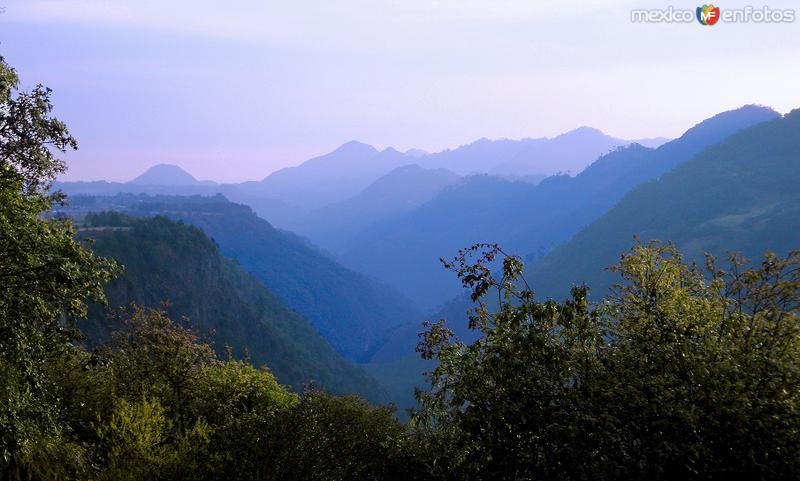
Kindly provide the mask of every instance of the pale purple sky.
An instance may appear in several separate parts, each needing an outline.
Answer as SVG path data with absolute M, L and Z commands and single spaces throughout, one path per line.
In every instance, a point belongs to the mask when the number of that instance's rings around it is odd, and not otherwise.
M 156 163 L 177 163 L 199 178 L 226 181 L 260 179 L 276 169 L 297 163 L 355 139 L 383 148 L 441 150 L 481 138 L 552 136 L 584 124 L 621 138 L 676 136 L 693 124 L 716 113 L 750 103 L 764 104 L 784 112 L 800 106 L 800 22 L 789 24 L 635 24 L 630 21 L 631 8 L 662 8 L 681 2 L 621 0 L 289 0 L 285 1 L 135 0 L 0 0 L 0 52 L 20 73 L 25 88 L 41 82 L 53 88 L 57 115 L 66 121 L 79 142 L 80 151 L 67 157 L 71 168 L 65 179 L 128 180 Z M 800 8 L 795 0 L 765 2 L 770 8 Z M 765 4 L 751 1 L 726 1 L 721 8 Z

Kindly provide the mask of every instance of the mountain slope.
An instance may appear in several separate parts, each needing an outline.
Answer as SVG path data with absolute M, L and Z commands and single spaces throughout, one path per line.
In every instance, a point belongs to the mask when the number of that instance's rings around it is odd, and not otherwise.
M 122 306 L 134 302 L 158 308 L 164 300 L 170 302 L 168 310 L 173 318 L 189 317 L 193 325 L 203 333 L 214 331 L 214 339 L 217 350 L 222 353 L 227 344 L 239 358 L 248 354 L 255 365 L 267 365 L 282 383 L 301 389 L 304 383 L 312 379 L 328 390 L 339 393 L 356 393 L 379 402 L 385 396 L 380 386 L 361 369 L 350 364 L 335 352 L 306 320 L 288 308 L 262 284 L 235 263 L 222 257 L 217 246 L 197 228 L 174 222 L 162 217 L 135 219 L 114 213 L 88 216 L 89 227 L 82 230 L 81 234 L 96 239 L 93 250 L 100 255 L 114 258 L 125 267 L 124 273 L 106 287 L 110 307 Z M 95 306 L 86 328 L 97 338 L 111 323 L 105 312 Z
M 450 150 L 430 154 L 417 160 L 420 165 L 430 168 L 444 168 L 462 175 L 468 175 L 478 173 L 486 173 L 498 165 L 511 160 L 527 147 L 538 144 L 547 142 L 547 138 L 530 138 L 517 140 L 505 139 L 490 140 L 485 137 L 469 144 Z
M 297 166 L 286 168 L 276 171 L 260 182 L 252 182 L 241 186 L 241 190 L 246 194 L 272 198 L 293 205 L 304 208 L 315 208 L 346 199 L 358 193 L 373 181 L 400 166 L 414 163 L 414 159 L 391 148 L 380 152 L 370 145 L 350 141 L 329 154 L 311 159 Z
M 357 195 L 344 201 L 326 206 L 309 213 L 303 220 L 303 225 L 296 227 L 297 232 L 307 236 L 326 248 L 336 251 L 345 248 L 353 237 L 377 222 L 384 222 L 410 211 L 429 201 L 445 188 L 456 183 L 461 177 L 446 169 L 426 169 L 414 164 L 397 168 L 375 181 Z
M 397 326 L 418 319 L 417 311 L 410 302 L 394 290 L 343 267 L 321 251 L 298 236 L 274 228 L 266 221 L 255 215 L 249 207 L 229 202 L 224 197 L 132 196 L 119 195 L 111 197 L 73 197 L 70 209 L 97 211 L 112 207 L 138 217 L 161 215 L 197 226 L 218 243 L 222 254 L 237 261 L 245 270 L 258 278 L 288 306 L 306 318 L 336 350 L 350 360 L 360 361 L 368 358 L 373 350 L 378 348 L 387 334 Z
M 534 175 L 549 175 L 569 171 L 577 173 L 611 148 L 628 144 L 632 141 L 614 138 L 606 135 L 599 130 L 587 127 L 581 127 L 552 138 L 531 138 L 516 140 L 506 139 L 490 140 L 485 138 L 455 149 L 432 154 L 419 159 L 419 164 L 426 167 L 446 168 L 462 175 L 481 173 L 488 173 L 516 178 Z
M 390 224 L 376 225 L 355 240 L 349 248 L 341 254 L 347 264 L 360 271 L 392 283 L 420 305 L 430 308 L 461 292 L 459 283 L 440 267 L 438 258 L 452 256 L 459 249 L 477 242 L 499 242 L 507 251 L 542 255 L 555 244 L 563 242 L 608 210 L 631 189 L 640 183 L 657 177 L 711 145 L 744 128 L 775 118 L 778 114 L 768 108 L 747 106 L 736 110 L 720 114 L 689 129 L 684 135 L 653 150 L 636 144 L 616 150 L 600 158 L 574 178 L 564 175 L 549 177 L 536 186 L 484 176 L 475 176 L 443 191 L 433 200 Z
M 341 210 L 377 210 L 391 212 L 403 210 L 420 205 L 429 200 L 444 188 L 456 182 L 460 177 L 452 172 L 445 169 L 425 169 L 415 164 L 397 168 L 375 181 L 356 196 L 343 202 L 338 205 Z
M 533 266 L 528 275 L 534 289 L 540 297 L 560 297 L 566 295 L 571 285 L 586 282 L 599 297 L 605 294 L 614 277 L 603 269 L 617 262 L 619 255 L 630 247 L 633 234 L 644 240 L 654 239 L 674 241 L 679 249 L 691 258 L 699 259 L 705 251 L 720 255 L 728 251 L 742 251 L 746 256 L 759 258 L 767 249 L 783 254 L 790 250 L 800 248 L 800 119 L 800 111 L 795 111 L 785 117 L 747 129 L 710 148 L 656 180 L 644 184 L 632 191 L 615 207 Z
M 552 175 L 562 172 L 577 174 L 599 157 L 615 147 L 627 145 L 628 141 L 607 136 L 600 131 L 589 127 L 581 127 L 553 138 L 546 142 L 540 142 L 527 146 L 509 161 L 494 167 L 491 172 L 497 175 L 523 177 L 529 175 Z

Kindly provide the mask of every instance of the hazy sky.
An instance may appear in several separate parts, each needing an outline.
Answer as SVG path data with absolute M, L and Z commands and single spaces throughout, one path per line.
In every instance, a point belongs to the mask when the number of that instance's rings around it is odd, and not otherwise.
M 232 181 L 261 178 L 276 169 L 331 150 L 352 138 L 383 148 L 441 150 L 481 138 L 550 136 L 586 124 L 618 137 L 677 136 L 689 126 L 717 112 L 750 103 L 767 104 L 784 113 L 800 105 L 800 21 L 789 24 L 635 24 L 630 21 L 631 8 L 697 7 L 694 3 L 624 0 L 287 0 L 283 1 L 133 0 L 0 0 L 0 53 L 19 71 L 26 89 L 38 82 L 53 87 L 57 115 L 66 121 L 79 143 L 80 151 L 68 156 L 70 171 L 66 178 L 128 180 L 155 163 L 177 163 L 199 178 Z M 771 0 L 769 8 L 800 8 L 800 2 Z M 765 3 L 725 1 L 722 8 Z

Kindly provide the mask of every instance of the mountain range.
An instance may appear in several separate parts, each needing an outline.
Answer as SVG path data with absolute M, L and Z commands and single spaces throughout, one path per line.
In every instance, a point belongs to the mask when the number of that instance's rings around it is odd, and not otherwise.
M 534 257 L 541 256 L 557 244 L 563 242 L 609 209 L 637 184 L 655 178 L 734 132 L 779 116 L 772 109 L 754 106 L 746 106 L 739 109 L 719 114 L 694 126 L 679 138 L 652 149 L 636 144 L 619 148 L 601 157 L 576 176 L 554 175 L 536 185 L 484 175 L 468 177 L 458 184 L 445 189 L 429 202 L 402 216 L 372 226 L 348 242 L 347 248 L 339 254 L 345 263 L 353 268 L 393 284 L 406 295 L 423 307 L 433 307 L 460 292 L 460 284 L 441 268 L 438 259 L 451 257 L 460 249 L 478 242 L 497 242 L 512 252 Z M 325 246 L 325 238 L 316 241 Z
M 641 184 L 630 192 L 615 206 L 564 244 L 534 264 L 528 275 L 529 280 L 540 297 L 560 297 L 565 295 L 571 286 L 584 283 L 592 287 L 596 296 L 605 296 L 615 277 L 605 268 L 614 264 L 633 242 L 633 235 L 645 241 L 654 239 L 673 242 L 685 256 L 702 264 L 704 252 L 723 257 L 728 252 L 738 252 L 757 260 L 768 250 L 783 256 L 800 246 L 800 109 L 783 117 L 760 124 L 735 134 L 706 150 L 657 179 Z
M 610 137 L 593 128 L 582 127 L 553 138 L 481 140 L 453 149 L 431 154 L 418 149 L 410 149 L 403 153 L 391 148 L 380 151 L 369 145 L 354 141 L 348 142 L 331 152 L 308 160 L 297 166 L 280 169 L 261 180 L 232 184 L 217 184 L 207 181 L 199 181 L 177 166 L 161 164 L 153 167 L 140 176 L 128 182 L 60 182 L 55 186 L 69 194 L 87 194 L 106 195 L 118 193 L 136 193 L 198 195 L 224 194 L 230 200 L 250 205 L 255 212 L 280 227 L 297 230 L 310 223 L 304 216 L 316 217 L 314 210 L 348 200 L 396 168 L 415 164 L 427 169 L 447 169 L 459 175 L 485 173 L 535 183 L 547 176 L 559 172 L 577 173 L 611 148 L 637 142 Z M 658 145 L 668 139 L 656 138 L 639 141 L 648 145 Z
M 619 280 L 608 268 L 616 263 L 622 254 L 634 245 L 634 235 L 644 242 L 656 240 L 673 242 L 687 258 L 702 264 L 705 252 L 720 258 L 730 252 L 739 252 L 752 259 L 760 259 L 767 250 L 783 256 L 800 246 L 800 138 L 800 110 L 781 117 L 765 109 L 749 107 L 743 111 L 722 114 L 690 130 L 673 144 L 654 150 L 631 146 L 594 165 L 592 169 L 615 171 L 625 165 L 639 165 L 639 176 L 657 176 L 638 184 L 606 212 L 549 253 L 527 255 L 526 277 L 537 298 L 566 298 L 574 285 L 587 284 L 595 301 L 608 295 L 610 286 Z M 422 372 L 431 369 L 413 351 L 421 325 L 402 328 L 374 355 L 369 370 L 391 390 L 393 398 L 412 407 L 414 400 L 409 395 L 422 381 Z M 466 295 L 459 295 L 426 317 L 431 320 L 445 319 L 459 337 L 468 341 L 475 335 L 467 329 L 467 310 L 475 306 Z M 680 158 L 713 138 L 720 141 L 703 148 L 688 160 L 680 162 Z M 749 123 L 753 124 L 725 136 L 728 131 Z M 751 121 L 739 123 L 747 116 Z

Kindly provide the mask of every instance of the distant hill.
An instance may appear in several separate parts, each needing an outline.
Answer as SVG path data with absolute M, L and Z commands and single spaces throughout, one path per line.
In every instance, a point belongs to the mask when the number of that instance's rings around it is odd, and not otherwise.
M 767 249 L 784 255 L 790 250 L 800 248 L 800 111 L 795 111 L 785 117 L 755 126 L 732 136 L 677 167 L 657 180 L 645 183 L 627 194 L 619 204 L 533 266 L 527 277 L 540 297 L 564 297 L 572 285 L 586 282 L 592 289 L 596 298 L 605 295 L 614 277 L 603 269 L 616 263 L 620 254 L 630 248 L 634 234 L 644 240 L 674 241 L 679 249 L 691 258 L 700 259 L 705 251 L 720 255 L 728 251 L 741 251 L 747 256 L 758 259 Z
M 446 169 L 426 169 L 414 164 L 397 168 L 372 183 L 357 195 L 337 205 L 346 208 L 356 206 L 378 210 L 405 210 L 410 207 L 415 207 L 429 200 L 444 188 L 458 181 L 461 177 Z
M 233 189 L 229 186 L 218 184 L 211 181 L 200 181 L 178 166 L 167 164 L 158 164 L 148 169 L 142 174 L 127 182 L 87 181 L 54 182 L 53 190 L 60 190 L 69 195 L 115 195 L 119 193 L 130 193 L 134 194 L 145 193 L 155 194 L 170 193 L 177 195 L 212 195 L 218 192 L 228 192 Z
M 267 197 L 305 208 L 315 208 L 344 200 L 358 193 L 378 178 L 398 167 L 414 163 L 414 158 L 390 148 L 380 152 L 370 145 L 357 142 L 348 142 L 332 152 L 309 160 L 297 166 L 286 168 L 276 171 L 260 182 L 252 182 L 242 186 L 243 193 Z
M 547 138 L 529 138 L 517 140 L 507 139 L 499 139 L 493 140 L 482 138 L 468 144 L 452 149 L 430 154 L 417 160 L 420 165 L 430 168 L 444 168 L 462 175 L 469 175 L 479 173 L 488 173 L 498 165 L 510 161 L 528 147 L 538 144 L 547 142 Z
M 553 175 L 559 173 L 577 174 L 599 157 L 615 147 L 627 145 L 631 142 L 607 136 L 597 129 L 586 127 L 581 127 L 545 141 L 534 142 L 526 146 L 510 160 L 496 166 L 491 170 L 491 174 L 521 177 L 533 175 Z
M 500 173 L 516 177 L 548 175 L 558 172 L 578 171 L 614 146 L 625 145 L 631 142 L 610 137 L 594 129 L 580 128 L 552 139 L 492 140 L 482 139 L 457 149 L 431 154 L 414 148 L 404 153 L 391 148 L 380 151 L 369 145 L 358 142 L 348 142 L 332 152 L 309 160 L 297 166 L 278 170 L 259 182 L 248 182 L 239 186 L 242 193 L 256 197 L 265 197 L 304 209 L 314 209 L 331 204 L 336 204 L 356 195 L 379 178 L 399 167 L 414 164 L 430 169 L 446 169 L 461 175 L 479 172 L 488 173 L 500 168 Z M 272 213 L 254 206 L 260 214 L 270 218 Z
M 150 168 L 142 174 L 128 183 L 138 185 L 163 186 L 185 186 L 208 185 L 214 185 L 214 183 L 209 181 L 199 181 L 187 172 L 178 166 L 166 164 L 159 164 Z
M 225 345 L 231 346 L 236 357 L 248 356 L 255 365 L 267 365 L 281 382 L 299 391 L 305 383 L 313 378 L 320 387 L 339 394 L 359 394 L 376 402 L 385 401 L 385 393 L 375 380 L 360 368 L 349 363 L 332 349 L 312 326 L 298 314 L 284 305 L 270 290 L 234 262 L 222 257 L 218 247 L 197 228 L 163 218 L 135 219 L 116 213 L 87 216 L 81 235 L 95 239 L 93 250 L 100 255 L 114 258 L 125 267 L 124 273 L 105 288 L 111 307 L 125 306 L 132 302 L 158 308 L 163 301 L 170 301 L 169 312 L 174 319 L 189 316 L 193 325 L 202 335 L 213 331 L 216 349 L 224 355 Z M 105 336 L 106 332 L 114 323 L 104 310 L 94 305 L 90 318 L 82 327 L 96 340 Z
M 461 175 L 496 172 L 505 176 L 522 177 L 538 176 L 570 171 L 576 173 L 613 147 L 629 144 L 631 141 L 612 138 L 595 129 L 583 127 L 550 139 L 494 140 L 482 139 L 456 149 L 430 154 L 415 148 L 403 153 L 391 148 L 380 151 L 369 145 L 358 142 L 348 142 L 332 152 L 309 160 L 297 166 L 278 170 L 260 182 L 250 182 L 240 186 L 243 193 L 253 196 L 266 197 L 305 209 L 314 209 L 330 204 L 338 203 L 356 195 L 370 184 L 396 168 L 415 163 L 429 169 L 446 169 Z M 258 211 L 270 218 L 270 213 Z
M 594 128 L 581 127 L 552 138 L 530 138 L 518 140 L 505 139 L 491 140 L 485 138 L 458 148 L 428 155 L 418 161 L 421 166 L 446 168 L 462 175 L 481 173 L 517 178 L 532 176 L 544 176 L 570 172 L 576 174 L 599 157 L 614 147 L 630 144 L 631 141 L 611 137 Z
M 604 213 L 639 183 L 656 178 L 711 145 L 742 129 L 778 117 L 777 113 L 765 107 L 747 106 L 736 110 L 719 114 L 691 128 L 682 136 L 655 149 L 649 149 L 637 144 L 618 149 L 600 158 L 575 177 L 563 175 L 549 177 L 537 185 L 484 176 L 474 176 L 443 190 L 436 198 L 390 223 L 376 224 L 355 239 L 341 255 L 346 263 L 356 269 L 395 285 L 413 300 L 424 307 L 432 307 L 461 292 L 459 282 L 441 268 L 437 259 L 454 255 L 459 249 L 477 242 L 498 242 L 511 252 L 541 255 L 558 243 L 563 242 Z
M 288 306 L 307 319 L 337 351 L 350 360 L 365 361 L 379 348 L 387 334 L 397 326 L 419 318 L 418 312 L 410 301 L 394 289 L 344 267 L 307 241 L 293 234 L 276 229 L 268 222 L 255 215 L 249 207 L 229 202 L 223 196 L 201 197 L 120 195 L 109 197 L 73 197 L 66 212 L 76 217 L 81 212 L 105 210 L 109 207 L 137 216 L 161 215 L 197 226 L 218 243 L 222 254 L 237 261 L 245 270 L 258 278 Z
M 195 184 L 179 185 L 161 185 L 141 184 L 129 182 L 86 181 L 76 181 L 72 182 L 54 182 L 53 190 L 59 190 L 71 197 L 84 195 L 97 196 L 114 196 L 118 194 L 137 194 L 187 196 L 212 196 L 221 194 L 232 201 L 245 204 L 252 207 L 258 214 L 276 224 L 285 227 L 294 227 L 298 221 L 303 219 L 309 213 L 306 209 L 260 194 L 257 189 L 252 187 L 258 183 L 253 181 L 236 184 L 215 184 L 205 181 L 199 181 Z
M 458 182 L 461 177 L 446 169 L 426 169 L 414 164 L 397 168 L 375 181 L 354 197 L 312 211 L 303 220 L 303 224 L 296 227 L 298 232 L 307 236 L 326 248 L 334 250 L 344 249 L 354 237 L 375 223 L 382 222 L 389 222 L 397 216 L 411 211 L 433 198 L 445 188 Z

